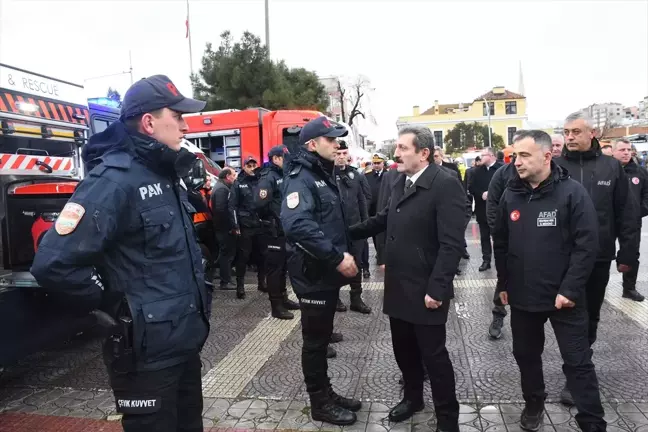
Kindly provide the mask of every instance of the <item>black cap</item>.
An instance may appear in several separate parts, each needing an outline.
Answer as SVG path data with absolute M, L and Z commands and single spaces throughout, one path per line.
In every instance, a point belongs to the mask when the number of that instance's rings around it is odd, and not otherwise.
M 339 140 L 339 149 L 337 150 L 347 150 L 348 148 L 347 142 L 344 140 Z
M 182 95 L 168 77 L 164 75 L 155 75 L 150 77 L 142 79 L 132 85 L 126 92 L 122 102 L 121 111 L 121 119 L 123 120 L 164 108 L 168 108 L 179 113 L 193 113 L 202 111 L 206 107 L 206 102 L 188 98 Z
M 329 119 L 325 116 L 321 116 L 306 123 L 302 128 L 299 135 L 299 143 L 302 145 L 311 140 L 320 137 L 325 137 L 336 138 L 348 135 L 348 131 L 346 127 Z
M 284 145 L 278 145 L 271 148 L 268 153 L 268 157 L 271 161 L 274 156 L 282 156 L 282 158 L 285 154 L 289 154 L 289 152 L 288 148 Z

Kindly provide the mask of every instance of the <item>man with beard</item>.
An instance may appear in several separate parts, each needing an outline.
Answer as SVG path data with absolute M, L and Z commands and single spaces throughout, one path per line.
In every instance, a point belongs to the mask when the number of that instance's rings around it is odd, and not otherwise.
M 311 403 L 311 415 L 314 420 L 339 425 L 351 425 L 358 419 L 354 412 L 361 410 L 361 401 L 342 397 L 333 391 L 328 375 L 327 348 L 332 335 L 334 318 L 340 288 L 348 283 L 358 272 L 354 257 L 348 253 L 351 240 L 349 236 L 338 186 L 332 176 L 336 154 L 339 145 L 336 139 L 348 135 L 347 128 L 322 116 L 308 122 L 300 131 L 299 140 L 301 148 L 298 154 L 291 158 L 284 181 L 284 195 L 281 211 L 281 220 L 286 236 L 286 245 L 288 256 L 288 271 L 292 286 L 300 302 L 303 344 L 302 349 L 302 366 L 306 387 Z
M 599 225 L 599 247 L 596 262 L 586 285 L 586 295 L 589 324 L 589 343 L 591 347 L 596 340 L 601 308 L 604 300 L 606 288 L 609 280 L 611 261 L 616 258 L 617 270 L 622 273 L 626 273 L 636 264 L 638 252 L 638 241 L 640 234 L 639 222 L 640 218 L 638 204 L 629 190 L 628 180 L 620 163 L 613 158 L 603 155 L 599 142 L 595 137 L 595 130 L 592 119 L 582 112 L 576 112 L 566 118 L 564 128 L 566 144 L 561 157 L 554 159 L 556 163 L 567 170 L 573 179 L 581 183 L 589 193 L 597 213 Z M 573 400 L 566 386 L 561 394 L 561 401 L 566 404 L 573 404 Z M 619 251 L 615 254 L 617 238 L 620 245 Z
M 334 173 L 344 207 L 347 226 L 351 226 L 364 221 L 368 219 L 367 206 L 362 188 L 362 179 L 358 172 L 352 167 L 348 166 L 349 150 L 345 141 L 340 140 L 335 163 L 335 169 Z M 371 313 L 371 308 L 366 305 L 362 298 L 362 277 L 359 272 L 352 280 L 350 284 L 350 310 L 366 314 Z M 354 258 L 357 266 L 359 267 L 361 262 L 361 256 L 363 244 L 363 240 L 357 240 L 352 242 L 349 252 Z M 338 297 L 338 311 L 340 311 L 340 305 L 345 306 Z
M 613 146 L 613 157 L 619 161 L 623 166 L 625 172 L 629 179 L 630 190 L 640 205 L 640 218 L 639 223 L 641 227 L 641 218 L 648 216 L 648 172 L 643 168 L 637 165 L 632 158 L 632 146 L 630 142 L 624 139 L 619 139 L 614 141 Z M 639 263 L 639 255 L 637 255 L 637 259 L 629 271 L 623 274 L 623 297 L 639 302 L 644 301 L 644 296 L 636 291 L 636 286 Z

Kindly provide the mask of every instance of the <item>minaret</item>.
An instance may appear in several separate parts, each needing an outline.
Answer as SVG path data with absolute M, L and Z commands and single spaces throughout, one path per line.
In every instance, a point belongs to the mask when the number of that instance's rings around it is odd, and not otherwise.
M 525 92 L 524 85 L 522 68 L 521 59 L 519 62 L 519 75 L 518 92 L 520 95 L 525 96 Z

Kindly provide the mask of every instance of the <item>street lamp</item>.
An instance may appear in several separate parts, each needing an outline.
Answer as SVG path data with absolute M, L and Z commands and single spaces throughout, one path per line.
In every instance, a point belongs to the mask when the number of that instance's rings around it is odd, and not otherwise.
M 482 98 L 482 99 L 485 103 L 488 119 L 488 137 L 489 147 L 492 148 L 491 135 L 491 116 L 490 107 L 489 103 L 486 98 Z

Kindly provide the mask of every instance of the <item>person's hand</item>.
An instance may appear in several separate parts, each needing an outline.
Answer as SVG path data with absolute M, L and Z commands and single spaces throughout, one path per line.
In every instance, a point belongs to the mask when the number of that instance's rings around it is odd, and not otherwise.
M 382 271 L 385 271 L 385 264 L 383 264 L 379 266 Z
M 235 235 L 240 236 L 241 234 L 241 233 L 240 229 L 233 229 L 232 233 Z
M 345 251 L 343 260 L 336 268 L 340 273 L 349 278 L 354 276 L 358 273 L 358 269 L 355 262 L 354 257 Z
M 556 298 L 555 305 L 556 309 L 569 308 L 575 307 L 575 303 L 564 296 L 559 294 L 558 294 Z
M 503 305 L 508 305 L 508 293 L 505 291 L 503 291 L 499 293 L 499 297 Z
M 631 267 L 627 265 L 623 264 L 618 264 L 617 267 L 618 272 L 623 273 L 629 272 L 631 269 Z
M 424 299 L 426 308 L 431 309 L 436 309 L 442 306 L 442 301 L 439 301 L 435 300 L 428 295 L 426 294 Z
M 487 191 L 482 194 L 482 198 L 485 202 L 487 199 L 488 193 Z

